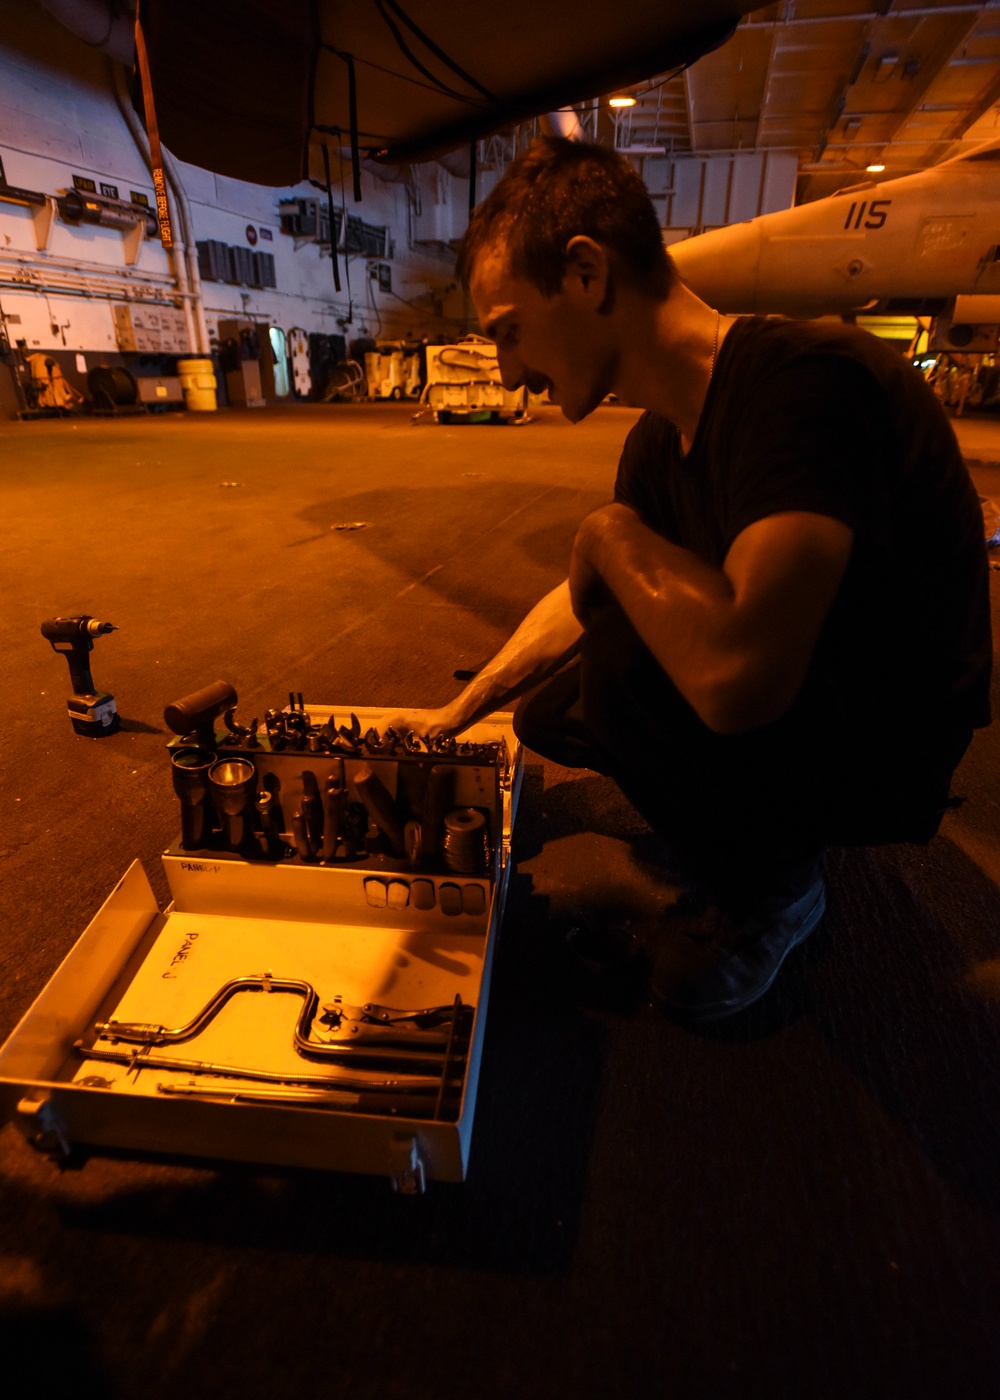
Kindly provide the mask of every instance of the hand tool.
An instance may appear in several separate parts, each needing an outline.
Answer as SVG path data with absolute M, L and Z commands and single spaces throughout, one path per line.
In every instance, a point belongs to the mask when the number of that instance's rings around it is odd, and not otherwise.
M 414 820 L 409 820 L 404 827 L 404 839 L 407 858 L 411 866 L 419 866 L 423 858 L 422 829 L 421 822 Z
M 374 1114 L 401 1115 L 412 1118 L 439 1118 L 441 1114 L 441 1089 L 449 1086 L 437 1086 L 433 1089 L 397 1089 L 393 1095 L 381 1090 L 359 1092 L 302 1088 L 248 1089 L 212 1085 L 157 1083 L 156 1090 L 161 1095 L 210 1098 L 229 1103 L 264 1103 L 278 1106 L 287 1105 Z
M 151 1046 L 182 1043 L 195 1037 L 234 995 L 242 992 L 289 993 L 304 998 L 293 1032 L 293 1044 L 297 1053 L 315 1058 L 360 1058 L 389 1059 L 426 1064 L 439 1060 L 449 1038 L 441 1033 L 442 1022 L 456 1013 L 455 1006 L 433 1007 L 409 1010 L 367 1004 L 363 1006 L 343 1005 L 340 998 L 323 1006 L 323 1018 L 331 1029 L 313 1032 L 320 998 L 311 983 L 301 979 L 277 978 L 270 973 L 233 978 L 224 984 L 186 1025 L 173 1029 L 153 1023 L 97 1022 L 94 1031 L 112 1041 Z M 472 1008 L 458 1002 L 458 1009 L 471 1014 Z
M 322 860 L 327 861 L 334 859 L 337 852 L 343 809 L 347 791 L 344 770 L 343 759 L 337 758 L 334 767 L 327 779 L 323 799 L 323 842 L 319 853 Z
M 265 712 L 265 727 L 271 749 L 277 752 L 283 751 L 287 744 L 287 737 L 285 723 L 285 716 L 279 711 L 272 708 Z
M 41 631 L 56 652 L 67 657 L 74 694 L 66 701 L 73 728 L 77 733 L 90 737 L 104 737 L 117 731 L 121 725 L 113 694 L 109 692 L 96 692 L 91 674 L 89 654 L 93 649 L 93 638 L 117 630 L 113 624 L 96 620 L 89 615 L 77 615 L 69 618 L 58 617 L 42 622 Z
M 343 858 L 347 860 L 356 860 L 364 847 L 367 850 L 368 813 L 363 803 L 350 802 L 342 819 Z
M 265 854 L 272 859 L 279 858 L 284 850 L 280 835 L 280 825 L 277 808 L 278 804 L 274 793 L 267 789 L 262 789 L 258 794 L 256 800 L 256 809 L 260 824 Z
M 424 811 L 430 772 L 430 765 L 422 762 L 401 762 L 396 767 L 396 806 L 399 811 L 406 814 L 407 819 L 420 819 Z
M 237 723 L 235 719 L 235 706 L 223 712 L 223 723 L 225 728 L 235 741 L 238 743 L 250 735 L 250 729 Z
M 444 833 L 444 818 L 454 803 L 455 769 L 446 765 L 434 765 L 430 770 L 421 818 L 423 854 L 425 858 L 433 858 L 440 852 Z
M 361 749 L 344 731 L 343 727 L 339 728 L 333 738 L 329 740 L 329 745 L 332 752 L 357 757 L 361 756 Z
M 239 851 L 247 834 L 247 826 L 244 817 L 247 807 L 254 798 L 257 781 L 256 769 L 250 760 L 239 758 L 226 758 L 215 762 L 208 770 L 207 777 L 210 792 L 216 809 L 225 817 L 226 839 L 230 850 Z
M 445 818 L 444 861 L 449 870 L 458 873 L 472 874 L 482 872 L 488 861 L 488 852 L 486 822 L 484 814 L 476 808 L 467 807 L 453 809 Z
M 349 726 L 342 725 L 338 727 L 338 733 L 346 742 L 354 748 L 360 747 L 361 735 L 361 725 L 357 716 L 352 712 L 349 717 L 351 722 Z
M 451 1024 L 455 1017 L 455 1004 L 406 1010 L 369 1003 L 360 1006 L 345 1003 L 339 996 L 332 1002 L 322 1004 L 322 1015 L 315 1019 L 309 1033 L 310 1043 L 316 1041 L 324 1045 L 364 1044 L 369 1045 L 392 1045 L 405 1048 L 415 1044 L 425 1049 L 435 1047 L 446 1049 L 452 1038 Z M 459 999 L 459 1014 L 472 1011 Z
M 409 1091 L 421 1092 L 428 1089 L 437 1089 L 440 1083 L 440 1075 L 410 1074 L 404 1071 L 395 1071 L 393 1078 L 373 1080 L 351 1076 L 311 1074 L 305 1071 L 279 1072 L 200 1061 L 177 1059 L 170 1056 L 151 1054 L 146 1046 L 135 1049 L 107 1047 L 99 1044 L 87 1046 L 83 1040 L 77 1040 L 72 1047 L 81 1058 L 127 1066 L 130 1072 L 151 1068 L 234 1077 L 248 1080 L 282 1084 L 306 1084 L 321 1088 L 363 1088 L 368 1090 Z
M 302 750 L 306 748 L 307 742 L 307 717 L 296 711 L 284 714 L 284 727 L 291 747 L 296 750 Z
M 314 852 L 310 842 L 306 819 L 300 810 L 296 810 L 292 815 L 291 828 L 297 852 L 303 861 L 311 861 L 314 857 Z
M 306 824 L 306 830 L 311 851 L 315 854 L 322 845 L 324 818 L 323 806 L 315 773 L 311 770 L 305 770 L 302 774 L 303 795 L 300 805 L 301 814 Z
M 456 1056 L 456 1040 L 460 1019 L 463 1014 L 464 1009 L 461 996 L 456 992 L 451 1012 L 448 1041 L 446 1047 L 444 1063 L 442 1068 L 441 1081 L 434 1111 L 433 1117 L 437 1119 L 441 1116 L 451 1064 Z
M 405 838 L 390 795 L 372 768 L 367 764 L 363 764 L 354 770 L 353 779 L 355 787 L 373 821 L 388 839 L 395 854 L 405 854 Z
M 182 845 L 185 850 L 203 849 L 209 844 L 211 837 L 211 811 L 207 801 L 209 786 L 207 778 L 208 771 L 216 761 L 215 752 L 195 747 L 183 747 L 171 752 L 171 772 L 173 787 L 181 803 L 182 831 Z
M 228 711 L 235 709 L 238 699 L 235 689 L 227 682 L 220 680 L 204 688 L 166 706 L 164 712 L 164 720 L 174 734 L 184 737 L 193 736 L 197 746 L 208 749 L 216 748 L 215 720 Z

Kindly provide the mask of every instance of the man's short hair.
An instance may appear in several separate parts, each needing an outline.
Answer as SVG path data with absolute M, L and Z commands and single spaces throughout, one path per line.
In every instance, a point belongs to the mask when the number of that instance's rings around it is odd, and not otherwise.
M 510 271 L 536 285 L 547 297 L 560 289 L 567 267 L 566 245 L 578 234 L 590 237 L 613 253 L 622 276 L 657 300 L 664 299 L 679 276 L 664 246 L 658 220 L 644 183 L 630 162 L 607 147 L 555 137 L 540 137 L 512 163 L 487 198 L 474 210 L 459 254 L 458 271 L 466 287 L 478 257 L 489 248 L 502 244 L 508 252 Z

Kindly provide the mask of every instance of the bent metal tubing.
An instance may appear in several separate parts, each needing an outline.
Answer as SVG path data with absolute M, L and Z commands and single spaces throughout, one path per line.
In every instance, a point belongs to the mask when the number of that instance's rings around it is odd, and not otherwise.
M 441 1116 L 436 1100 L 428 1096 L 429 1091 L 399 1090 L 395 1096 L 375 1093 L 320 1090 L 284 1086 L 272 1088 L 247 1088 L 239 1086 L 157 1083 L 157 1093 L 164 1096 L 219 1100 L 228 1103 L 260 1103 L 274 1105 L 332 1109 L 423 1118 Z
M 98 1045 L 88 1046 L 79 1039 L 73 1046 L 82 1059 L 125 1065 L 131 1073 L 148 1068 L 244 1079 L 255 1082 L 294 1085 L 306 1085 L 317 1089 L 333 1091 L 380 1092 L 403 1094 L 424 1094 L 437 1093 L 441 1083 L 440 1076 L 405 1075 L 397 1078 L 369 1080 L 347 1076 L 331 1076 L 292 1071 L 271 1071 L 211 1062 L 175 1058 L 151 1053 L 148 1046 L 131 1050 Z
M 318 992 L 305 980 L 276 978 L 267 973 L 235 978 L 224 984 L 186 1025 L 172 1029 L 153 1023 L 100 1022 L 94 1027 L 98 1034 L 111 1040 L 147 1046 L 182 1043 L 195 1037 L 235 994 L 245 991 L 286 992 L 301 996 L 303 1004 L 293 1032 L 293 1044 L 298 1054 L 317 1059 L 384 1059 L 424 1065 L 452 1064 L 463 1058 L 452 1050 L 454 1035 L 449 1035 L 439 1050 L 412 1049 L 407 1045 L 371 1045 L 363 1041 L 321 1044 L 308 1037 L 319 1003 Z M 457 997 L 451 1016 L 452 1030 L 464 1006 Z

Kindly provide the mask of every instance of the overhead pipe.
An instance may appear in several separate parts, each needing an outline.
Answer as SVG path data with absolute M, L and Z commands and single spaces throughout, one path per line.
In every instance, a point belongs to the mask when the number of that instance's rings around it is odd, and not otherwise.
M 165 175 L 176 203 L 181 245 L 173 250 L 172 258 L 178 287 L 182 298 L 190 344 L 196 353 L 207 354 L 211 347 L 204 313 L 203 296 L 190 205 L 174 161 L 168 152 L 163 151 Z M 120 111 L 147 166 L 152 168 L 146 134 L 132 105 L 123 67 L 109 60 L 115 98 Z
M 197 333 L 192 343 L 201 353 L 206 354 L 210 352 L 210 340 L 204 314 L 203 296 L 193 220 L 187 195 L 175 162 L 171 154 L 163 150 L 164 169 L 168 183 L 176 199 L 184 243 L 182 256 L 186 263 L 191 296 L 191 307 Z

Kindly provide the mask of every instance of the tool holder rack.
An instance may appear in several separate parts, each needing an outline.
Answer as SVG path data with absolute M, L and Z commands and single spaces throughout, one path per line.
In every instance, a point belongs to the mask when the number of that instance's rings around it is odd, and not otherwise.
M 240 759 L 254 763 L 259 790 L 269 790 L 275 797 L 286 845 L 278 860 L 298 859 L 290 831 L 290 816 L 306 796 L 304 774 L 311 773 L 319 786 L 342 762 L 352 804 L 362 802 L 354 780 L 364 766 L 372 770 L 395 804 L 400 822 L 415 814 L 411 805 L 420 785 L 407 782 L 407 774 L 425 777 L 430 769 L 448 768 L 453 776 L 453 806 L 479 809 L 487 819 L 487 832 L 492 838 L 503 810 L 501 790 L 509 785 L 510 753 L 504 736 L 492 741 L 465 743 L 464 748 L 406 749 L 401 742 L 387 751 L 372 750 L 360 739 L 354 753 L 341 749 L 276 748 L 264 733 L 252 745 L 222 728 L 216 728 L 212 750 L 219 759 Z M 372 825 L 366 849 L 349 863 L 390 870 L 413 868 L 405 857 L 390 852 Z M 221 830 L 200 849 L 227 859 L 275 859 L 263 851 L 257 825 L 239 852 L 227 851 Z M 309 716 L 318 725 L 334 718 L 334 711 L 322 706 L 310 706 Z M 195 735 L 171 739 L 167 750 L 176 751 L 194 745 Z M 342 854 L 330 863 L 346 863 Z M 372 711 L 360 711 L 368 719 Z
M 427 1179 L 461 1181 L 466 1174 L 494 948 L 509 874 L 508 852 L 522 770 L 509 716 L 497 714 L 462 736 L 476 751 L 342 755 L 349 784 L 355 765 L 365 761 L 404 811 L 410 780 L 400 769 L 444 762 L 455 768 L 455 802 L 484 811 L 490 834 L 489 865 L 474 875 L 447 870 L 439 856 L 418 866 L 377 847 L 353 861 L 247 858 L 225 850 L 184 850 L 176 840 L 162 855 L 172 899 L 161 913 L 141 865 L 135 861 L 0 1052 L 0 1101 L 35 1146 L 58 1155 L 76 1145 L 384 1174 L 402 1191 L 417 1192 Z M 287 995 L 292 978 L 317 989 L 318 1001 L 396 1008 L 455 1007 L 454 1016 L 443 1018 L 449 1047 L 430 1068 L 398 1056 L 403 1072 L 376 1059 L 319 1061 L 294 1049 L 292 1032 L 301 1004 Z M 302 797 L 301 774 L 309 764 L 320 777 L 332 756 L 291 749 L 250 748 L 217 731 L 217 755 L 252 757 L 260 784 L 275 783 L 283 805 Z M 257 995 L 233 997 L 195 1038 L 180 1044 L 132 1044 L 115 1040 L 113 1023 L 184 1026 L 233 978 L 257 982 Z M 310 715 L 322 723 L 334 713 L 329 707 L 309 706 Z M 379 723 L 380 711 L 354 711 L 366 726 Z M 402 1086 L 400 1093 L 371 1094 L 391 1081 Z M 418 1095 L 412 1074 L 433 1082 Z M 340 1102 L 349 1087 L 357 1101 Z
M 400 743 L 388 752 L 374 751 L 360 739 L 355 754 L 284 747 L 276 750 L 264 734 L 253 748 L 222 727 L 216 728 L 214 751 L 218 759 L 239 758 L 254 763 L 257 789 L 273 793 L 283 836 L 280 855 L 266 855 L 258 828 L 250 823 L 239 851 L 226 849 L 222 829 L 204 846 L 186 849 L 178 836 L 163 855 L 175 907 L 205 906 L 206 896 L 219 911 L 252 913 L 264 897 L 286 917 L 320 917 L 338 884 L 346 879 L 353 889 L 359 874 L 368 906 L 390 909 L 405 922 L 418 922 L 425 913 L 438 909 L 458 926 L 487 910 L 492 892 L 507 860 L 511 819 L 512 732 L 506 724 L 486 722 L 472 728 L 463 748 L 408 751 Z M 364 843 L 354 858 L 304 859 L 297 853 L 290 829 L 292 814 L 303 805 L 306 773 L 312 774 L 319 789 L 342 762 L 350 803 L 363 808 L 355 779 L 364 766 L 373 772 L 392 801 L 400 824 L 421 814 L 420 799 L 431 769 L 447 769 L 451 778 L 451 806 L 481 812 L 486 821 L 486 853 L 479 869 L 450 869 L 438 841 L 435 854 L 414 862 L 391 848 L 370 819 Z M 316 726 L 336 718 L 330 706 L 310 705 L 307 713 Z M 359 709 L 349 713 L 369 732 L 381 716 L 379 711 Z M 172 739 L 167 750 L 176 751 L 193 743 L 191 735 Z

